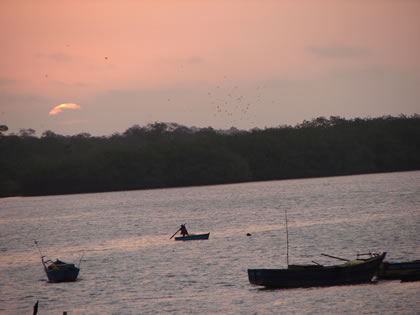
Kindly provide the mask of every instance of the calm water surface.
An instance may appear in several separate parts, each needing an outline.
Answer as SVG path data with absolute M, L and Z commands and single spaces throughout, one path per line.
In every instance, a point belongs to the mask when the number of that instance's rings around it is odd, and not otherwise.
M 247 268 L 286 268 L 286 240 L 284 213 L 288 211 L 289 231 L 289 259 L 292 264 L 309 263 L 313 260 L 323 264 L 333 264 L 337 262 L 319 254 L 324 253 L 353 259 L 357 252 L 389 252 L 386 260 L 397 261 L 420 259 L 420 172 L 399 173 L 280 181 L 186 188 L 42 197 L 0 199 L 0 314 L 31 314 L 34 303 L 39 300 L 39 314 L 61 314 L 64 310 L 72 314 L 177 314 L 190 313 L 259 314 L 300 313 L 323 314 L 420 314 L 420 282 L 404 283 L 397 281 L 383 281 L 373 284 L 319 288 L 267 290 L 248 284 Z M 47 282 L 33 239 L 37 239 L 46 257 L 77 263 L 85 250 L 78 282 L 54 284 Z M 211 232 L 209 241 L 177 242 L 168 239 L 185 221 L 191 233 Z

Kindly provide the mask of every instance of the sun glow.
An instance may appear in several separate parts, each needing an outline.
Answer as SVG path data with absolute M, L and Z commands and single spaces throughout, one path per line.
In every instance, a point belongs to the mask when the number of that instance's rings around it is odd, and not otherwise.
M 81 107 L 79 105 L 75 104 L 62 104 L 53 108 L 49 113 L 50 116 L 56 115 L 62 111 L 62 109 L 66 108 L 69 109 L 80 109 Z

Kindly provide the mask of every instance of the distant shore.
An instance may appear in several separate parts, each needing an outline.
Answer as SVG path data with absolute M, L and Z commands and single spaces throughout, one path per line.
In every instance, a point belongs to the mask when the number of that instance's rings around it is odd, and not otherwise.
M 85 133 L 74 136 L 64 136 L 47 131 L 39 138 L 27 133 L 16 135 L 0 134 L 0 197 L 52 195 L 195 186 L 274 180 L 420 170 L 420 115 L 347 120 L 339 117 L 320 117 L 295 126 L 284 126 L 259 130 L 242 131 L 233 128 L 228 131 L 215 130 L 211 128 L 195 129 L 172 123 L 154 123 L 144 127 L 134 126 L 122 133 L 106 137 L 93 137 Z

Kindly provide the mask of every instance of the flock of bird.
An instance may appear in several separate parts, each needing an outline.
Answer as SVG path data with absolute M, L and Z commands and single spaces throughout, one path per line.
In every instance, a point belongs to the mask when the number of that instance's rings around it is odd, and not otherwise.
M 252 112 L 253 107 L 261 101 L 261 94 L 260 87 L 258 87 L 253 91 L 247 91 L 248 96 L 244 96 L 244 94 L 238 86 L 234 86 L 233 88 L 221 88 L 219 85 L 214 90 L 207 93 L 211 105 L 214 110 L 213 117 L 228 120 L 228 122 L 233 125 L 243 122 L 254 123 L 255 116 Z
M 236 85 L 231 88 L 227 87 L 222 87 L 218 85 L 212 90 L 207 92 L 208 99 L 211 105 L 214 110 L 213 117 L 222 120 L 226 121 L 233 126 L 242 122 L 246 122 L 250 124 L 255 124 L 255 112 L 251 115 L 251 108 L 253 107 L 261 101 L 261 87 L 257 86 L 254 91 L 248 90 L 246 91 L 249 96 L 245 97 L 241 92 L 241 88 Z M 104 56 L 104 61 L 109 61 L 109 56 Z M 167 102 L 171 102 L 171 98 L 167 98 Z M 48 79 L 48 74 L 45 74 L 45 78 Z M 227 78 L 225 75 L 224 77 L 225 81 Z

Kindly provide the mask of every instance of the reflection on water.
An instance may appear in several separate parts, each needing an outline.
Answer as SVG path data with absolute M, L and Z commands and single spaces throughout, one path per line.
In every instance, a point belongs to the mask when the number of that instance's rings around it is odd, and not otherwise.
M 74 314 L 241 313 L 247 314 L 298 313 L 324 314 L 329 313 L 393 313 L 420 314 L 420 282 L 408 283 L 390 281 L 364 285 L 284 290 L 265 290 L 249 284 L 246 269 L 258 267 L 277 268 L 286 267 L 286 240 L 284 212 L 288 212 L 290 263 L 309 263 L 313 260 L 323 264 L 337 263 L 319 254 L 326 253 L 341 257 L 354 258 L 357 252 L 388 252 L 387 259 L 395 261 L 420 259 L 420 172 L 401 173 L 280 181 L 186 188 L 43 197 L 9 198 L 0 201 L 0 314 L 29 314 L 36 300 L 40 301 L 40 314 L 59 314 L 64 311 Z M 85 250 L 79 280 L 74 283 L 51 284 L 46 282 L 38 252 L 33 243 L 35 239 L 39 241 L 43 254 L 52 259 L 59 258 L 65 261 L 77 263 Z M 209 241 L 177 242 L 168 239 L 184 221 L 191 233 L 211 232 Z

